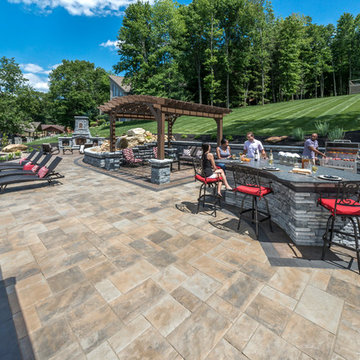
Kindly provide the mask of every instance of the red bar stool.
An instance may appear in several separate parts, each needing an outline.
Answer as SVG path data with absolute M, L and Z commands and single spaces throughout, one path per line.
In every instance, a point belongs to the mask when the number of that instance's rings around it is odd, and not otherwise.
M 194 157 L 193 162 L 195 176 L 194 177 L 195 181 L 199 181 L 201 184 L 199 191 L 197 210 L 198 214 L 200 207 L 201 202 L 204 209 L 206 203 L 211 203 L 212 211 L 210 215 L 214 215 L 216 218 L 216 211 L 218 206 L 220 209 L 220 199 L 217 195 L 217 183 L 223 179 L 221 177 L 215 178 L 208 178 L 204 176 L 203 177 L 201 159 L 195 158 Z M 212 201 L 205 200 L 211 196 Z M 211 193 L 212 191 L 212 195 L 207 194 L 207 190 L 209 193 L 209 189 Z
M 259 230 L 259 223 L 269 219 L 270 230 L 273 231 L 271 220 L 271 216 L 268 203 L 266 196 L 272 193 L 271 182 L 264 184 L 260 183 L 259 170 L 251 168 L 247 168 L 236 166 L 233 171 L 235 186 L 234 191 L 236 195 L 242 194 L 243 198 L 241 203 L 239 217 L 238 225 L 237 229 L 240 229 L 242 214 L 251 211 L 252 213 L 252 222 L 255 223 L 255 231 L 256 237 L 258 240 Z M 248 209 L 244 209 L 244 201 L 248 196 L 252 196 L 252 207 Z M 258 201 L 263 199 L 265 201 L 267 212 L 258 209 Z M 265 217 L 259 220 L 259 213 Z
M 327 221 L 326 230 L 323 236 L 323 243 L 322 260 L 326 259 L 325 258 L 327 248 L 330 249 L 331 245 L 334 244 L 347 249 L 356 251 L 359 272 L 360 274 L 360 252 L 359 243 L 360 223 L 359 219 L 360 215 L 360 183 L 342 181 L 337 184 L 337 188 L 336 197 L 330 198 L 323 198 L 321 194 L 318 200 L 318 204 L 326 209 L 331 213 Z M 347 218 L 353 226 L 353 232 L 348 232 L 334 228 L 335 222 L 338 217 L 345 221 Z M 340 234 L 353 239 L 354 246 L 337 241 L 333 241 L 334 238 L 334 234 Z

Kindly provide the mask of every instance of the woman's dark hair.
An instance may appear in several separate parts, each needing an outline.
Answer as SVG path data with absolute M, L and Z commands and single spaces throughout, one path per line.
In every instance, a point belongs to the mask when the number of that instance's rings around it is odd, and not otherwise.
M 227 141 L 228 142 L 229 141 L 225 138 L 224 137 L 221 141 L 221 145 L 225 145 Z
M 206 152 L 209 150 L 210 146 L 209 144 L 205 143 L 203 143 L 202 146 L 202 153 L 203 151 L 202 157 L 204 157 Z

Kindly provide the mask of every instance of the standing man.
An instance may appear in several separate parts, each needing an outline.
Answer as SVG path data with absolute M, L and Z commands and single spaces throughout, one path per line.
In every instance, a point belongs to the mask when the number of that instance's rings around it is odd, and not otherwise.
M 304 157 L 308 157 L 311 161 L 312 164 L 315 164 L 316 157 L 315 154 L 320 155 L 324 157 L 326 157 L 326 155 L 318 150 L 318 140 L 317 142 L 318 135 L 317 133 L 313 133 L 310 138 L 306 140 L 304 146 L 303 155 Z
M 248 132 L 247 135 L 247 140 L 244 145 L 244 155 L 245 155 L 249 158 L 254 158 L 255 151 L 258 151 L 262 156 L 265 160 L 267 158 L 266 153 L 262 144 L 260 141 L 255 139 L 254 136 L 253 132 Z

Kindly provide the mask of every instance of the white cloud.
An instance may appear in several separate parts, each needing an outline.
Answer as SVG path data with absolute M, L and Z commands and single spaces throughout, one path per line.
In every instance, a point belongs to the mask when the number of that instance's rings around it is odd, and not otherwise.
M 117 50 L 119 47 L 120 43 L 119 41 L 115 41 L 107 40 L 107 41 L 100 44 L 100 46 L 105 47 L 107 47 L 111 49 L 112 50 Z
M 28 64 L 22 64 L 20 65 L 23 69 L 25 72 L 36 73 L 40 73 L 44 72 L 44 70 L 41 66 L 34 64 L 30 63 Z
M 48 82 L 46 77 L 40 76 L 36 74 L 32 73 L 24 73 L 24 77 L 28 79 L 29 81 L 29 85 L 30 85 L 36 90 L 46 92 L 50 89 L 49 88 Z
M 98 16 L 113 15 L 123 15 L 123 11 L 119 9 L 123 9 L 131 3 L 135 2 L 137 0 L 8 0 L 9 2 L 14 3 L 22 3 L 29 6 L 34 5 L 41 9 L 42 11 L 47 12 L 51 12 L 53 8 L 59 7 L 63 7 L 72 15 Z
M 49 66 L 47 71 L 42 66 L 35 64 L 29 63 L 27 64 L 21 64 L 20 66 L 23 71 L 24 77 L 29 80 L 28 83 L 31 86 L 36 90 L 46 92 L 49 90 L 48 77 L 51 71 L 57 68 L 62 63 Z

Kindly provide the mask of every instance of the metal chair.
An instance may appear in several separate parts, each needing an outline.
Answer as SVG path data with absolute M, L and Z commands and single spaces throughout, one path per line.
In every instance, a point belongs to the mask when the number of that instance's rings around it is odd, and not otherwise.
M 347 181 L 342 181 L 337 184 L 336 196 L 327 198 L 323 198 L 321 194 L 318 200 L 318 204 L 326 209 L 331 213 L 327 221 L 326 230 L 323 236 L 323 243 L 322 260 L 326 259 L 325 258 L 327 247 L 329 250 L 333 243 L 339 246 L 347 249 L 356 251 L 359 272 L 360 274 L 360 250 L 359 243 L 360 223 L 359 219 L 360 215 L 360 183 Z M 334 229 L 336 218 L 340 217 L 344 222 L 347 218 L 353 226 L 353 232 L 348 232 L 343 229 Z M 354 246 L 352 246 L 351 241 L 345 243 L 340 240 L 334 242 L 334 234 L 339 234 L 351 239 L 353 239 Z
M 211 204 L 212 211 L 210 215 L 216 216 L 217 205 L 220 209 L 220 199 L 217 195 L 217 185 L 219 181 L 223 181 L 221 177 L 215 178 L 208 178 L 203 174 L 202 167 L 202 163 L 200 158 L 194 158 L 193 161 L 194 173 L 194 177 L 195 181 L 199 181 L 201 184 L 199 191 L 197 210 L 196 214 L 200 211 L 200 206 L 201 202 L 204 209 L 205 207 L 207 197 L 211 196 L 213 200 L 211 202 L 207 202 Z M 206 194 L 207 190 L 211 190 L 213 194 L 212 195 Z
M 259 170 L 251 168 L 246 168 L 238 166 L 235 166 L 233 171 L 235 186 L 234 190 L 235 194 L 242 194 L 243 198 L 241 202 L 238 225 L 237 228 L 239 231 L 243 214 L 250 211 L 252 212 L 252 222 L 255 223 L 255 231 L 256 237 L 258 240 L 259 230 L 259 223 L 269 219 L 270 230 L 273 231 L 271 220 L 271 216 L 267 199 L 266 198 L 267 195 L 273 193 L 271 186 L 271 182 L 264 184 L 260 183 Z M 248 209 L 244 209 L 244 201 L 248 196 L 252 196 L 252 207 Z M 264 199 L 266 206 L 267 212 L 258 209 L 258 200 L 262 199 Z M 259 220 L 259 213 L 265 216 Z

